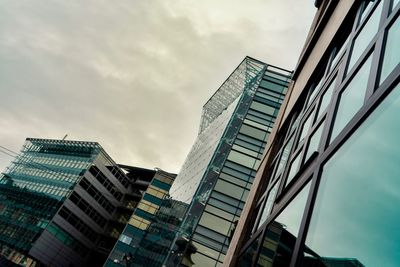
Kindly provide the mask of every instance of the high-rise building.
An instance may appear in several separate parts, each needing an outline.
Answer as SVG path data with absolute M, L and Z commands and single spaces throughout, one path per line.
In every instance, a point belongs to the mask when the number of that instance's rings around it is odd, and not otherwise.
M 161 266 L 167 254 L 169 248 L 175 236 L 175 227 L 179 226 L 179 221 L 186 209 L 187 204 L 170 199 L 168 193 L 171 186 L 177 174 L 168 173 L 156 168 L 152 179 L 137 207 L 132 215 L 109 256 L 104 266 Z
M 88 142 L 27 138 L 20 154 L 0 178 L 0 256 L 3 264 L 29 266 L 101 266 L 106 258 L 149 183 L 155 174 L 139 168 L 125 166 L 119 167 L 97 142 Z
M 285 96 L 292 72 L 262 62 L 247 56 L 207 102 L 204 106 L 199 133 L 195 142 L 170 190 L 170 197 L 175 200 L 187 204 L 188 208 L 182 219 L 182 224 L 178 227 L 175 240 L 164 264 L 168 266 L 218 266 L 222 264 L 226 252 L 237 221 L 240 215 L 247 197 L 281 104 Z
M 223 265 L 232 267 L 269 266 L 400 266 L 400 232 L 398 226 L 400 215 L 400 179 L 398 135 L 400 102 L 400 51 L 400 5 L 398 0 L 380 0 L 346 1 L 323 0 L 314 2 L 318 10 L 293 76 L 293 80 L 271 136 L 244 209 Z

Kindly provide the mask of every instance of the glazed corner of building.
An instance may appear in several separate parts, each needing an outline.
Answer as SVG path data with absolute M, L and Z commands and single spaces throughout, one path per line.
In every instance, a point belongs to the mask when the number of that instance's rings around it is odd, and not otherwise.
M 283 132 L 292 130 L 292 125 L 299 123 L 293 134 L 293 139 L 299 141 L 302 135 L 301 130 L 307 122 L 307 116 L 312 117 L 312 121 L 309 132 L 305 134 L 305 141 L 296 148 L 288 156 L 287 163 L 284 174 L 287 179 L 290 175 L 291 165 L 300 153 L 304 154 L 312 136 L 324 122 L 329 120 L 329 129 L 323 129 L 321 144 L 331 141 L 332 150 L 338 149 L 351 135 L 363 121 L 394 87 L 398 84 L 399 78 L 398 56 L 394 58 L 394 63 L 390 67 L 384 66 L 385 54 L 385 49 L 389 49 L 387 43 L 396 43 L 395 32 L 390 35 L 390 31 L 399 19 L 399 1 L 393 0 L 360 1 L 356 0 L 341 1 L 329 0 L 316 0 L 314 4 L 318 8 L 292 78 L 287 95 L 280 111 L 261 164 L 224 262 L 224 266 L 241 266 L 237 260 L 244 255 L 245 249 L 251 249 L 251 243 L 259 232 L 252 232 L 255 222 L 261 218 L 252 218 L 258 213 L 256 209 L 262 199 L 266 200 L 270 188 L 268 184 L 272 178 L 272 172 L 276 172 L 277 167 L 273 170 L 269 170 L 269 166 L 279 162 L 274 156 L 281 151 L 277 144 L 282 141 L 281 148 L 291 141 L 288 136 L 281 140 Z M 361 110 L 347 121 L 336 133 L 332 133 L 339 102 L 340 94 L 354 81 L 358 74 L 365 70 L 364 66 L 368 67 L 365 89 L 365 100 L 360 105 Z M 313 160 L 325 153 L 325 161 L 336 151 L 329 151 L 329 143 L 322 150 L 320 143 L 318 152 L 305 156 L 300 155 L 300 164 L 305 163 L 286 185 L 279 187 L 281 194 L 274 203 L 278 203 L 275 211 L 271 213 L 270 218 L 279 215 L 290 202 L 282 199 L 292 199 L 302 187 L 306 187 L 306 183 L 299 185 L 300 176 L 305 176 L 305 169 L 314 168 L 306 165 L 314 165 Z M 367 36 L 365 47 L 360 44 L 364 33 L 368 30 L 372 20 L 375 20 L 376 27 L 371 37 Z M 332 91 L 332 98 L 328 99 L 327 110 L 319 111 L 323 101 L 324 94 Z M 299 253 L 301 245 L 297 245 L 295 253 Z M 297 262 L 292 261 L 290 266 L 296 266 Z M 299 121 L 295 120 L 295 116 L 301 117 Z M 262 243 L 254 251 L 259 251 Z M 306 227 L 304 221 L 301 227 Z M 322 83 L 317 85 L 318 79 Z M 267 220 L 267 224 L 273 221 Z M 301 228 L 301 234 L 305 228 Z

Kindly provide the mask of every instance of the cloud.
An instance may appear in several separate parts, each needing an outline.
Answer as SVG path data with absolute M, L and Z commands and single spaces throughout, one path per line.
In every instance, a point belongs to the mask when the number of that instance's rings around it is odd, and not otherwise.
M 0 144 L 18 151 L 26 137 L 61 138 L 68 132 L 70 139 L 98 141 L 117 162 L 151 168 L 157 166 L 169 171 L 178 171 L 196 136 L 201 113 L 201 107 L 246 55 L 284 67 L 293 68 L 300 52 L 315 9 L 309 1 L 296 1 L 298 8 L 291 10 L 292 1 L 202 1 L 173 0 L 127 1 L 88 0 L 84 1 L 22 1 L 2 1 L 0 8 L 0 116 Z M 1 154 L 0 165 L 2 169 L 7 166 L 10 159 Z

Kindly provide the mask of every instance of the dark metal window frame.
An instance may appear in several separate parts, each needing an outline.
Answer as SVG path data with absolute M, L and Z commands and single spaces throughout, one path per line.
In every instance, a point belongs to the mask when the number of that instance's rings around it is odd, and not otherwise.
M 238 258 L 242 257 L 248 248 L 256 241 L 258 242 L 257 249 L 257 260 L 260 254 L 263 238 L 257 240 L 260 236 L 264 237 L 267 227 L 286 207 L 307 183 L 311 180 L 311 186 L 303 216 L 297 241 L 294 248 L 290 266 L 299 266 L 302 259 L 302 253 L 317 194 L 322 172 L 322 167 L 359 127 L 400 81 L 400 63 L 396 66 L 385 80 L 379 85 L 385 46 L 389 29 L 400 16 L 399 4 L 391 11 L 393 0 L 384 0 L 378 31 L 346 77 L 345 72 L 350 59 L 352 47 L 355 39 L 373 13 L 380 1 L 376 2 L 360 25 L 356 26 L 358 22 L 354 24 L 346 50 L 329 74 L 330 75 L 311 105 L 307 109 L 307 113 L 299 114 L 302 118 L 295 131 L 297 139 L 303 124 L 311 110 L 315 102 L 320 102 L 321 97 L 329 85 L 332 77 L 336 76 L 336 83 L 332 97 L 326 111 L 317 118 L 305 139 L 304 148 L 308 146 L 309 139 L 315 132 L 321 123 L 325 124 L 318 147 L 319 152 L 314 152 L 308 161 L 303 165 L 286 190 L 276 198 L 274 207 L 266 221 L 241 248 Z M 328 146 L 340 95 L 371 53 L 373 53 L 372 62 L 363 106 L 359 110 Z M 278 180 L 273 178 L 283 150 L 281 149 L 274 157 L 270 165 L 275 169 L 272 174 L 265 193 L 258 199 L 257 206 L 262 210 L 271 187 Z M 286 133 L 285 141 L 281 147 L 285 146 L 293 134 L 289 126 Z M 357 12 L 356 21 L 359 21 L 361 14 L 361 5 Z M 298 153 L 294 145 L 288 158 L 292 159 L 293 152 Z M 289 163 L 287 163 L 283 174 L 287 175 Z M 333 60 L 333 53 L 328 61 Z M 259 214 L 256 223 L 260 220 Z M 294 110 L 291 115 L 295 114 Z

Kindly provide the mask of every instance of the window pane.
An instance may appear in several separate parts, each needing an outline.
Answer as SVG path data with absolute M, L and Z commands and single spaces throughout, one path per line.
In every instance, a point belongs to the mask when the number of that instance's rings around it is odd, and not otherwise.
M 345 50 L 350 38 L 350 36 L 348 36 L 344 43 L 342 45 L 339 51 L 337 51 L 335 56 L 332 61 L 331 66 L 331 70 L 333 69 L 338 61 L 342 55 L 344 50 Z
M 362 67 L 350 82 L 345 90 L 341 94 L 339 105 L 337 112 L 334 126 L 331 139 L 332 141 L 337 135 L 352 118 L 358 110 L 362 107 L 364 100 L 370 69 L 372 58 L 371 54 Z
M 237 199 L 241 199 L 244 189 L 240 187 L 234 185 L 230 183 L 226 182 L 221 179 L 219 179 L 216 184 L 214 190 L 225 194 Z
M 379 27 L 380 14 L 382 13 L 382 2 L 384 1 L 381 1 L 376 8 L 366 24 L 365 24 L 363 28 L 356 38 L 354 42 L 354 44 L 351 57 L 347 71 L 351 70 L 354 65 L 366 48 L 370 42 L 377 32 Z
M 266 221 L 272 209 L 273 204 L 275 199 L 276 194 L 279 187 L 280 182 L 278 181 L 277 181 L 270 191 L 267 198 L 266 203 L 262 212 L 262 214 L 260 220 L 258 224 L 258 228 Z
M 194 253 L 196 254 L 191 255 L 191 258 L 194 264 L 198 266 L 215 266 L 216 262 L 216 260 L 214 260 L 203 255 L 199 253 Z
M 299 230 L 310 187 L 310 183 L 308 183 L 296 197 L 268 227 L 265 234 L 259 258 L 256 266 L 262 267 L 277 266 L 289 266 Z
M 287 143 L 285 147 L 282 152 L 282 153 L 277 169 L 275 176 L 276 177 L 279 175 L 282 170 L 286 165 L 287 160 L 289 156 L 290 151 L 293 145 L 294 138 L 294 134 Z
M 249 267 L 253 266 L 254 261 L 255 261 L 257 250 L 258 245 L 259 241 L 260 238 L 257 238 L 246 250 L 243 254 L 239 259 L 238 262 L 238 266 L 243 267 Z
M 294 177 L 296 175 L 299 168 L 299 165 L 302 153 L 298 153 L 292 162 L 290 166 L 289 174 L 288 175 L 285 185 L 289 184 L 290 182 Z
M 312 124 L 314 112 L 314 110 L 309 116 L 305 122 L 304 122 L 298 144 L 302 144 L 303 141 L 308 132 L 310 127 Z
M 229 233 L 229 229 L 231 225 L 230 222 L 216 216 L 210 214 L 206 212 L 204 212 L 199 223 L 199 224 L 211 229 L 215 231 L 224 235 L 226 235 Z
M 345 261 L 342 266 L 400 266 L 400 230 L 399 226 L 400 214 L 399 206 L 400 200 L 400 170 L 399 166 L 400 154 L 400 148 L 397 144 L 400 124 L 400 117 L 398 113 L 400 109 L 400 86 L 396 87 L 380 105 L 328 162 L 324 167 L 314 210 L 306 242 L 305 261 L 304 266 L 310 266 L 312 262 L 316 266 L 328 259 Z
M 382 68 L 381 78 L 380 79 L 381 83 L 383 82 L 395 67 L 399 64 L 400 60 L 400 53 L 399 49 L 400 39 L 400 20 L 398 17 L 395 23 L 391 26 L 388 32 L 388 35 L 385 50 L 384 58 Z
M 313 134 L 310 138 L 310 139 L 307 150 L 306 156 L 304 160 L 305 163 L 308 159 L 309 159 L 313 152 L 318 151 L 318 147 L 322 133 L 324 125 L 324 123 L 323 121 L 319 127 L 318 125 L 318 128 Z
M 321 101 L 319 109 L 317 114 L 317 118 L 319 118 L 324 111 L 326 110 L 331 100 L 333 94 L 335 82 L 335 78 L 331 83 L 328 88 L 323 95 L 321 99 Z
M 247 155 L 232 150 L 229 154 L 228 159 L 229 160 L 240 164 L 246 167 L 250 168 L 254 168 L 256 159 Z
M 395 7 L 396 9 L 396 7 L 400 1 L 400 0 L 393 0 L 393 4 L 392 9 L 393 11 Z

